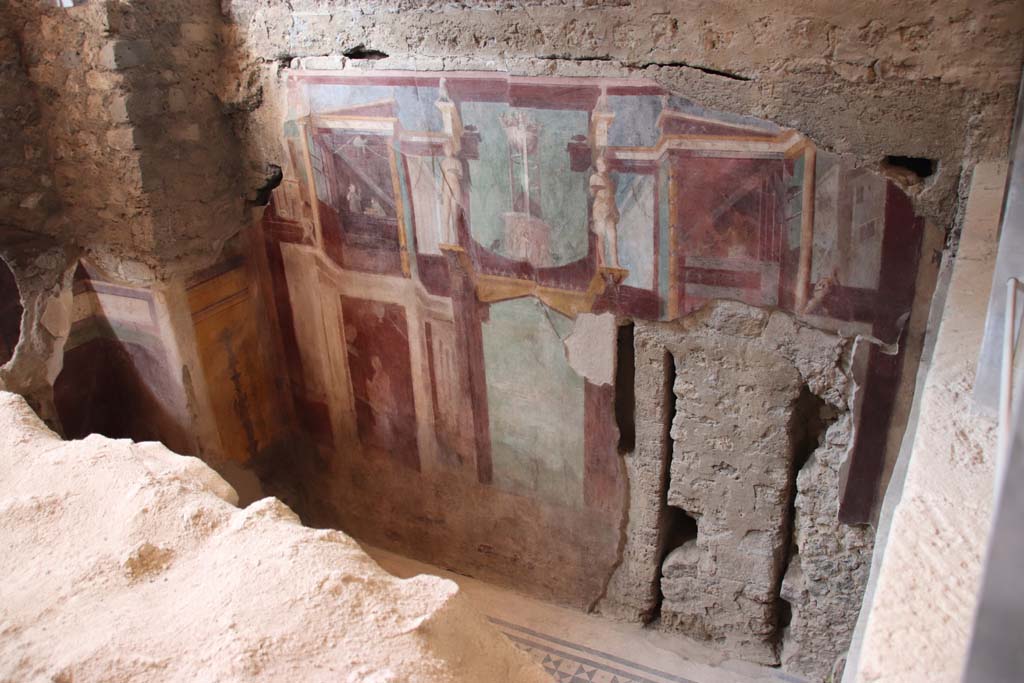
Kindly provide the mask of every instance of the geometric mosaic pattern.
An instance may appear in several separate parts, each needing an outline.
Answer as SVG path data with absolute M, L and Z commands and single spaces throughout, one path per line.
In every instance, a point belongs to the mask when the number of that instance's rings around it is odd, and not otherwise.
M 534 657 L 551 676 L 556 683 L 696 683 L 690 679 L 659 670 L 588 647 L 557 638 L 498 619 L 490 618 L 491 622 L 519 647 Z

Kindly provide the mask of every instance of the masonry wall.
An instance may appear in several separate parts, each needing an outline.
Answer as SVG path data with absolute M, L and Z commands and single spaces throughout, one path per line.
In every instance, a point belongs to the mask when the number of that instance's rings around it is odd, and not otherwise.
M 865 350 L 841 338 L 799 324 L 789 316 L 732 303 L 720 303 L 673 324 L 639 324 L 636 332 L 638 409 L 649 416 L 637 422 L 637 449 L 625 458 L 631 484 L 628 533 L 622 561 L 611 579 L 602 610 L 628 616 L 631 610 L 656 614 L 663 626 L 718 645 L 726 651 L 823 679 L 846 649 L 858 614 L 872 549 L 871 528 L 845 525 L 838 521 L 839 471 L 850 454 L 857 403 L 853 371 Z M 743 381 L 746 372 L 757 382 Z
M 921 184 L 904 174 L 921 212 L 955 233 L 959 192 L 975 160 L 1003 156 L 1020 60 L 1021 18 L 1011 3 L 946 3 L 941 14 L 919 2 L 888 6 L 761 5 L 737 10 L 706 2 L 683 10 L 667 4 L 573 3 L 541 2 L 524 6 L 488 2 L 460 7 L 427 3 L 328 4 L 163 3 L 158 12 L 128 2 L 114 9 L 95 2 L 64 8 L 29 1 L 5 5 L 4 79 L 21 116 L 4 116 L 11 133 L 29 141 L 26 148 L 6 146 L 5 180 L 18 178 L 4 193 L 5 211 L 5 251 L 26 236 L 54 239 L 57 250 L 42 263 L 34 257 L 50 248 L 38 242 L 18 251 L 35 264 L 22 276 L 22 296 L 34 300 L 57 285 L 69 287 L 73 261 L 64 250 L 85 249 L 106 270 L 130 282 L 146 282 L 161 270 L 189 273 L 214 263 L 223 240 L 251 225 L 238 200 L 256 198 L 285 157 L 278 143 L 279 104 L 277 70 L 293 58 L 317 57 L 364 67 L 507 70 L 519 74 L 645 75 L 705 105 L 764 117 L 801 129 L 822 145 L 870 165 L 892 154 L 937 160 L 937 172 Z M 46 394 L 56 372 L 42 370 L 60 333 L 25 355 L 16 381 L 31 393 Z M 43 313 L 28 305 L 33 321 Z M 234 190 L 218 182 L 231 177 Z
M 818 149 L 799 133 L 748 117 L 710 111 L 642 79 L 510 77 L 502 74 L 288 69 L 281 136 L 288 158 L 262 226 L 269 278 L 287 365 L 282 368 L 302 431 L 317 451 L 264 477 L 317 524 L 342 526 L 368 542 L 556 600 L 682 631 L 738 656 L 823 677 L 850 640 L 871 547 L 868 523 L 892 424 L 890 416 L 907 350 L 898 342 L 930 289 L 916 290 L 927 228 L 896 183 Z M 658 323 L 666 335 L 653 355 L 672 353 L 675 379 L 651 375 L 643 343 L 646 326 Z M 676 537 L 672 510 L 696 519 L 692 548 Z M 637 439 L 622 438 L 631 429 L 622 408 L 636 401 Z M 820 445 L 821 451 L 799 487 L 796 471 Z M 824 449 L 825 422 L 841 423 Z M 636 379 L 622 371 L 636 354 Z M 822 415 L 816 400 L 844 414 Z M 674 384 L 676 399 L 666 400 L 664 383 Z M 669 401 L 672 415 L 648 408 Z M 637 340 L 621 332 L 636 324 Z M 825 550 L 841 542 L 842 555 Z

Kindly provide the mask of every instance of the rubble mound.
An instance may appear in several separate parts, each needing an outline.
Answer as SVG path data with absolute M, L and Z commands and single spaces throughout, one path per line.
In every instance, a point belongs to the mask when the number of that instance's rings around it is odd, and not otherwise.
M 95 681 L 245 681 L 418 682 L 549 681 L 541 670 L 473 611 L 452 581 L 428 575 L 402 580 L 387 574 L 341 531 L 309 529 L 279 500 L 268 497 L 240 510 L 234 490 L 199 459 L 175 454 L 157 442 L 137 443 L 94 435 L 80 441 L 64 441 L 46 427 L 20 396 L 0 391 L 0 650 L 0 680 L 64 683 Z

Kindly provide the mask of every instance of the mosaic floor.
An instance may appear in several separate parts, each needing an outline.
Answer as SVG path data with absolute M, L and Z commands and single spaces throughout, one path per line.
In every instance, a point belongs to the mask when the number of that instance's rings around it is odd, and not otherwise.
M 547 635 L 491 617 L 490 621 L 518 646 L 536 658 L 555 681 L 569 683 L 698 683 L 690 679 L 668 673 L 591 648 Z
M 453 580 L 495 627 L 514 643 L 534 657 L 556 683 L 805 683 L 800 679 L 775 669 L 724 658 L 721 654 L 681 635 L 661 632 L 636 624 L 612 621 L 601 617 L 533 599 L 518 593 L 367 546 L 365 550 L 388 572 L 404 578 L 422 574 L 440 575 Z

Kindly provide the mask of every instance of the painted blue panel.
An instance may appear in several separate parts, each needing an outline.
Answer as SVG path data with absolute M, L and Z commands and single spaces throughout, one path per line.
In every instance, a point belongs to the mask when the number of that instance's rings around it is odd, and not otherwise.
M 609 146 L 652 146 L 658 141 L 659 133 L 656 124 L 661 111 L 661 98 L 657 96 L 608 96 L 608 103 L 615 116 L 609 130 Z

